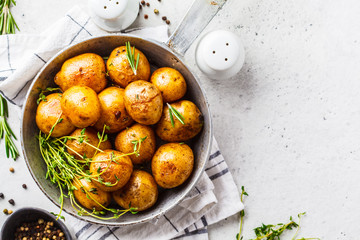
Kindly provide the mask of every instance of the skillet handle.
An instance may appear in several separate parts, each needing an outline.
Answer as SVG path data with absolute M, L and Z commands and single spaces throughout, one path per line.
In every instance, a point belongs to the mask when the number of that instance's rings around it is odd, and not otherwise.
M 184 55 L 187 50 L 198 36 L 227 1 L 228 0 L 194 0 L 193 4 L 188 11 L 180 24 L 174 32 L 170 37 L 166 44 L 174 51 L 182 55 Z

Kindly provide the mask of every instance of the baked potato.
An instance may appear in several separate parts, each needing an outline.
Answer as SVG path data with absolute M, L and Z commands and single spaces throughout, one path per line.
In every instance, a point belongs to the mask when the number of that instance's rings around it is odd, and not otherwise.
M 91 88 L 97 93 L 104 89 L 106 87 L 107 83 L 105 68 L 105 63 L 101 56 L 93 53 L 86 53 L 74 57 L 65 61 L 62 66 L 61 70 L 57 73 L 54 79 L 55 83 L 64 91 L 68 89 L 73 86 L 86 86 Z
M 94 147 L 101 149 L 102 150 L 109 149 L 113 148 L 109 140 L 103 141 L 99 146 L 99 139 L 97 135 L 97 131 L 89 127 L 84 130 L 83 132 L 83 129 L 77 129 L 73 132 L 71 133 L 70 137 L 73 137 L 77 139 L 69 139 L 66 143 L 68 153 L 72 155 L 77 159 L 82 159 L 82 157 L 92 158 L 97 150 Z M 83 136 L 82 138 L 81 140 L 81 136 Z
M 162 95 L 164 103 L 165 102 L 172 102 L 176 101 L 180 99 L 185 95 L 187 88 L 186 82 L 184 78 L 180 72 L 172 68 L 167 67 L 163 67 L 158 69 L 151 75 L 150 82 L 154 84 L 160 91 Z
M 189 146 L 185 144 L 177 143 L 167 143 L 167 144 L 160 146 L 153 156 L 151 167 L 152 167 L 152 173 L 157 184 L 163 188 L 167 189 L 176 187 L 182 184 L 190 175 L 193 169 L 194 161 L 194 157 L 193 152 Z
M 96 180 L 93 180 L 95 185 L 100 189 L 104 191 L 115 191 L 123 187 L 129 180 L 133 170 L 133 166 L 130 158 L 122 153 L 114 150 L 105 150 L 99 153 L 94 156 L 90 165 L 90 171 L 92 175 Z
M 171 106 L 179 112 L 183 117 L 183 124 L 173 115 L 174 122 L 174 126 L 172 126 L 171 119 L 169 111 L 169 106 L 165 106 L 160 120 L 156 126 L 156 133 L 162 140 L 170 142 L 179 142 L 186 141 L 196 136 L 201 130 L 203 125 L 204 119 L 202 114 L 196 105 L 190 101 L 186 100 L 182 100 L 171 104 Z
M 132 118 L 137 122 L 146 125 L 151 125 L 156 123 L 160 120 L 163 107 L 163 102 L 162 97 L 160 92 L 154 85 L 150 83 L 145 81 L 140 80 L 130 83 L 125 89 L 125 98 L 124 96 L 126 110 Z
M 106 64 L 110 79 L 124 88 L 130 83 L 137 80 L 143 80 L 148 81 L 150 76 L 150 65 L 145 55 L 139 50 L 135 48 L 135 52 L 134 57 L 135 55 L 134 65 L 138 64 L 137 70 L 135 75 L 126 57 L 127 53 L 126 46 L 121 46 L 114 49 L 111 53 Z M 139 53 L 139 63 L 136 62 Z M 134 48 L 131 48 L 132 53 Z
M 151 207 L 156 203 L 158 196 L 158 190 L 157 185 L 153 177 L 148 173 L 144 171 L 140 170 L 134 170 L 129 181 L 124 187 L 119 190 L 112 193 L 113 198 L 122 208 L 126 209 L 130 207 L 134 207 L 138 211 L 142 211 L 147 209 Z
M 94 185 L 93 181 L 89 182 L 86 179 L 82 178 L 84 179 L 75 178 L 73 182 L 73 184 L 76 188 L 77 189 L 73 191 L 75 199 L 84 207 L 88 209 L 93 210 L 99 211 L 103 210 L 103 207 L 107 207 L 110 204 L 111 200 L 111 195 L 109 192 L 103 191 L 96 186 Z
M 126 153 L 130 153 L 134 151 L 134 146 L 133 141 L 142 141 L 139 150 L 139 155 L 132 155 L 128 156 L 131 158 L 133 164 L 141 164 L 146 162 L 151 161 L 153 155 L 154 155 L 156 148 L 156 141 L 155 134 L 152 128 L 148 126 L 137 123 L 123 131 L 118 134 L 115 140 L 115 148 L 121 152 Z M 139 147 L 139 144 L 136 146 Z M 143 141 L 140 139 L 144 139 Z
M 102 110 L 100 119 L 96 123 L 94 127 L 99 131 L 103 131 L 104 125 L 110 127 L 105 129 L 107 133 L 113 133 L 118 132 L 127 127 L 131 125 L 133 121 L 127 112 L 125 108 L 124 101 L 124 89 L 116 87 L 109 87 L 102 91 L 98 96 Z
M 100 117 L 101 112 L 101 108 L 99 100 L 96 93 L 93 89 L 85 86 L 73 86 L 67 90 L 63 93 L 63 97 L 61 99 L 61 108 L 63 112 L 69 119 L 72 124 L 79 128 L 83 128 L 94 125 L 98 121 Z
M 52 137 L 59 137 L 67 135 L 74 131 L 75 127 L 70 121 L 68 117 L 63 114 L 61 107 L 61 102 L 62 94 L 58 93 L 54 93 L 46 96 L 46 100 L 41 101 L 37 108 L 36 115 L 36 123 L 39 129 L 44 133 L 48 135 L 50 133 L 51 129 L 58 120 L 62 119 L 54 128 L 51 134 Z

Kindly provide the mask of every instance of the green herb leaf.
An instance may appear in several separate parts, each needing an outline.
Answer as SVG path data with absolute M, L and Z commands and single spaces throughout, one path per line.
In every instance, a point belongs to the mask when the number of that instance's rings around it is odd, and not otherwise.
M 135 47 L 133 47 L 133 51 L 131 50 L 131 46 L 129 41 L 125 43 L 126 45 L 126 57 L 132 70 L 133 70 L 134 75 L 137 75 L 137 70 L 139 62 L 139 58 L 140 56 L 138 52 L 137 56 L 136 65 L 135 64 Z

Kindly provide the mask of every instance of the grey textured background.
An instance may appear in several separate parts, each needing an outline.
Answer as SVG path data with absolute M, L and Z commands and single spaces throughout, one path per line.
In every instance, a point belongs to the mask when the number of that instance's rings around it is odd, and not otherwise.
M 319 237 L 323 239 L 358 239 L 360 191 L 358 187 L 360 179 L 360 97 L 359 93 L 360 85 L 360 2 L 355 0 L 334 1 L 330 0 L 230 0 L 213 20 L 203 33 L 217 29 L 227 29 L 238 34 L 243 41 L 246 51 L 245 65 L 237 76 L 227 80 L 209 80 L 201 74 L 194 61 L 194 51 L 196 43 L 190 48 L 185 57 L 190 66 L 197 72 L 207 93 L 213 114 L 215 135 L 238 186 L 245 185 L 250 196 L 246 198 L 245 239 L 253 237 L 252 229 L 263 223 L 285 222 L 290 216 L 306 210 L 307 216 L 303 219 L 300 237 Z M 42 0 L 30 1 L 18 0 L 13 12 L 22 33 L 37 33 L 47 28 L 72 7 L 75 1 L 67 0 Z M 40 191 L 34 183 L 28 182 L 28 192 L 21 190 L 22 176 L 29 176 L 23 160 L 13 161 L 2 157 L 0 174 L 8 175 L 9 182 L 1 183 L 0 189 L 10 198 L 11 194 L 23 196 L 15 198 L 17 208 L 25 205 L 46 206 L 56 210 L 45 197 L 39 197 Z M 174 0 L 148 0 L 152 6 L 143 10 L 150 15 L 148 21 L 140 16 L 133 26 L 153 26 L 162 24 L 161 16 L 166 15 L 171 20 L 170 31 L 174 29 L 191 4 L 191 0 L 178 1 Z M 238 228 L 238 215 L 210 227 L 210 239 L 234 239 Z M 0 200 L 0 208 L 10 207 L 7 201 Z M 160 10 L 160 16 L 152 14 L 154 6 Z M 16 113 L 21 113 L 12 107 L 12 119 L 16 119 Z M 15 167 L 15 175 L 8 171 L 10 165 Z M 18 123 L 13 120 L 9 123 L 16 129 Z M 77 0 L 76 4 L 86 4 L 86 0 Z M 0 213 L 0 223 L 5 219 Z

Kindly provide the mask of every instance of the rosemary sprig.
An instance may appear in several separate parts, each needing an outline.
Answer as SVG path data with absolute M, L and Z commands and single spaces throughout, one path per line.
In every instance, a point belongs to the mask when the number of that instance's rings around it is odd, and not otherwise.
M 14 0 L 0 0 L 0 35 L 9 34 L 14 34 L 16 29 L 20 30 L 19 29 L 11 13 L 10 8 L 10 7 L 12 3 L 15 7 L 16 5 L 16 1 Z
M 132 69 L 135 75 L 137 75 L 137 69 L 138 67 L 140 54 L 138 52 L 136 62 L 135 64 L 135 47 L 133 47 L 133 51 L 131 51 L 131 46 L 129 41 L 125 43 L 126 45 L 126 56 L 130 66 Z
M 243 223 L 243 219 L 245 215 L 245 210 L 241 210 L 243 211 L 240 211 L 240 229 L 238 234 L 236 235 L 236 239 L 238 240 L 242 240 L 243 238 L 242 233 Z M 243 204 L 244 196 L 248 196 L 248 195 L 245 191 L 244 186 L 242 186 L 241 189 L 242 190 L 240 198 L 240 199 Z
M 8 124 L 6 119 L 8 116 L 8 107 L 6 99 L 4 98 L 0 95 L 0 139 L 4 138 L 5 141 L 5 145 L 6 155 L 8 159 L 10 154 L 11 154 L 11 156 L 15 161 L 19 155 L 18 149 L 17 148 L 14 143 L 12 138 L 17 139 L 15 135 Z
M 181 113 L 180 113 L 168 103 L 166 103 L 169 108 L 169 113 L 172 126 L 173 127 L 175 127 L 173 115 L 184 125 L 185 124 L 184 122 L 184 118 Z

